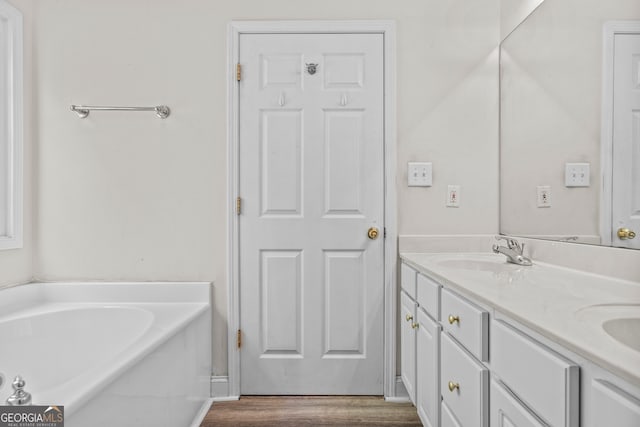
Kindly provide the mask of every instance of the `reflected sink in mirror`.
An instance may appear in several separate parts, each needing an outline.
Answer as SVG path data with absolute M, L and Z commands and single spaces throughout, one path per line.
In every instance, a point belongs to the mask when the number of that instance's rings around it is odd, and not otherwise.
M 640 317 L 638 318 L 622 318 L 605 321 L 602 326 L 606 333 L 608 334 L 619 342 L 640 352 Z

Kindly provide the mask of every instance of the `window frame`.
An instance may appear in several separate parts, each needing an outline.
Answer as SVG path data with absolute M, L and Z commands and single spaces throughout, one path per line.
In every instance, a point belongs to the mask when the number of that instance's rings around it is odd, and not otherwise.
M 0 49 L 0 55 L 6 56 L 0 59 L 0 66 L 2 70 L 0 77 L 4 79 L 3 85 L 7 91 L 7 96 L 0 97 L 0 114 L 5 118 L 0 123 L 0 135 L 7 135 L 6 140 L 0 139 L 0 144 L 6 144 L 6 162 L 0 165 L 0 171 L 6 178 L 6 197 L 0 201 L 0 208 L 3 212 L 6 219 L 6 232 L 0 235 L 0 250 L 23 248 L 23 242 L 23 18 L 21 12 L 5 0 L 0 0 L 0 29 L 6 36 Z

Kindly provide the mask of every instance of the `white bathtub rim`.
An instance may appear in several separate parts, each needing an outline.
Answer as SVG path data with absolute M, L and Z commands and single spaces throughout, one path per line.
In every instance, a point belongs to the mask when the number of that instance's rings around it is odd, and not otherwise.
M 207 315 L 209 306 L 202 305 L 197 311 L 182 319 L 167 329 L 151 326 L 141 340 L 128 348 L 126 352 L 118 355 L 105 366 L 96 367 L 87 371 L 65 384 L 48 390 L 40 395 L 44 398 L 39 402 L 37 391 L 33 396 L 34 402 L 41 404 L 63 404 L 65 408 L 65 414 L 71 415 L 121 375 L 156 349 L 179 333 L 185 326 L 194 321 L 200 316 Z M 66 402 L 56 402 L 50 401 L 56 393 L 67 397 Z
M 124 303 L 133 302 L 195 302 L 210 301 L 213 282 L 96 282 L 81 281 L 75 282 L 68 281 L 64 282 L 33 282 L 8 288 L 0 289 L 0 312 L 7 314 L 12 312 L 24 310 L 37 304 L 44 304 L 48 302 L 116 302 Z M 121 291 L 125 286 L 129 289 L 124 295 Z M 180 287 L 177 293 L 176 286 Z
M 211 282 L 64 282 L 46 283 L 38 282 L 7 289 L 0 290 L 0 296 L 8 291 L 39 305 L 34 307 L 24 308 L 24 304 L 18 304 L 22 309 L 15 310 L 1 317 L 1 321 L 24 317 L 27 314 L 37 314 L 81 307 L 126 306 L 142 307 L 151 310 L 154 315 L 154 322 L 140 340 L 132 345 L 124 352 L 119 354 L 104 366 L 95 367 L 86 371 L 62 385 L 44 390 L 32 391 L 34 404 L 59 404 L 65 406 L 65 412 L 69 416 L 130 368 L 163 344 L 172 338 L 189 324 L 201 316 L 211 316 L 210 299 Z M 129 285 L 129 288 L 136 287 L 152 301 L 130 303 L 117 301 L 127 299 L 127 297 L 116 298 L 113 294 L 105 301 L 97 301 L 51 302 L 51 300 L 59 299 L 59 295 L 53 298 L 49 295 L 49 302 L 43 296 L 48 290 L 62 289 L 61 285 L 73 285 L 87 292 L 92 285 L 94 290 L 100 290 L 97 286 Z M 145 285 L 172 285 L 173 290 L 180 290 L 179 294 L 186 289 L 186 285 L 192 285 L 204 292 L 197 292 L 190 296 L 201 302 L 168 302 L 172 299 L 155 291 L 154 287 Z M 187 310 L 188 314 L 180 316 L 177 321 L 169 321 L 168 317 L 172 309 Z M 64 402 L 51 401 L 57 394 L 66 397 Z M 123 291 L 124 287 L 117 289 Z M 14 373 L 4 373 L 10 375 Z

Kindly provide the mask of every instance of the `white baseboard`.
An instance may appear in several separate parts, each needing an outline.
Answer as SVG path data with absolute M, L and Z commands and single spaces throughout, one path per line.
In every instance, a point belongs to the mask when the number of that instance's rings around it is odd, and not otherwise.
M 229 393 L 229 381 L 228 376 L 212 376 L 211 379 L 210 394 L 214 401 L 237 400 L 237 398 L 230 398 Z
M 205 401 L 197 414 L 194 418 L 190 427 L 199 427 L 206 416 L 214 400 L 210 398 Z
M 408 393 L 400 376 L 397 375 L 395 385 L 395 396 L 391 397 L 386 396 L 384 401 L 395 403 L 401 403 L 410 402 L 410 399 Z

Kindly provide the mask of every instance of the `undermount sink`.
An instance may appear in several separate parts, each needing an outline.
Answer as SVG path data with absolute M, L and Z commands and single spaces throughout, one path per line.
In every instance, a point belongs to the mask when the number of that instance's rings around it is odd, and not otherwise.
M 604 333 L 623 345 L 629 348 L 640 352 L 640 304 L 632 303 L 609 303 L 584 307 L 576 312 L 576 316 L 580 319 L 594 325 L 599 325 Z
M 606 333 L 619 342 L 640 352 L 640 317 L 638 318 L 621 318 L 608 320 L 603 323 L 602 326 Z

